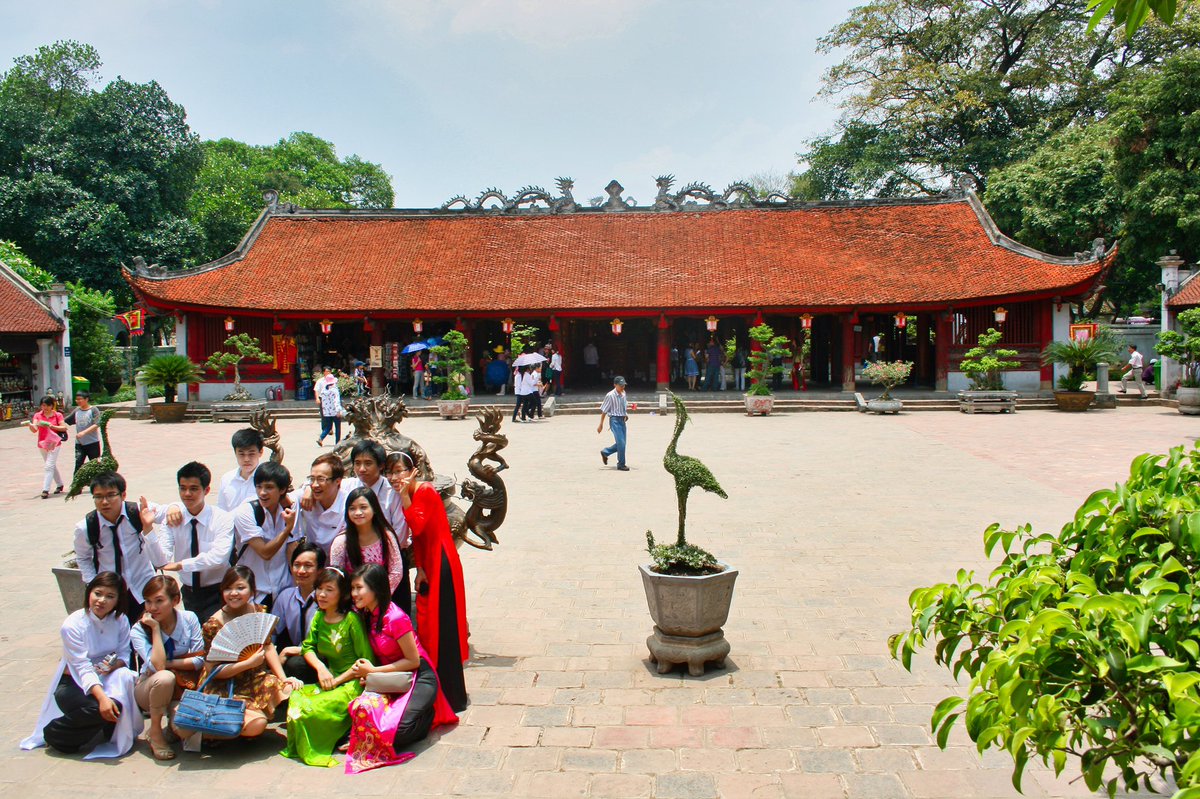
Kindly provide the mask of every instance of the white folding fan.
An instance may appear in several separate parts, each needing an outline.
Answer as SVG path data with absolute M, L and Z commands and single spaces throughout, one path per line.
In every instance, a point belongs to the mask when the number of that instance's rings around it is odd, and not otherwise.
M 212 662 L 238 662 L 252 656 L 263 647 L 270 637 L 278 621 L 276 616 L 265 613 L 251 613 L 236 618 L 225 624 L 214 638 L 206 659 Z

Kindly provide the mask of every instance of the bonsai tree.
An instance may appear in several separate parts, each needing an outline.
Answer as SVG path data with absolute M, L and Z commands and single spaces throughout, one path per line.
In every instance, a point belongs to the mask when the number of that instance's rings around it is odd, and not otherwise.
M 1158 334 L 1158 343 L 1155 347 L 1155 352 L 1176 361 L 1180 364 L 1182 372 L 1180 386 L 1193 388 L 1200 387 L 1200 307 L 1179 312 L 1177 320 L 1179 326 L 1185 332 L 1165 331 Z
M 677 454 L 676 448 L 678 440 L 689 418 L 684 403 L 678 396 L 672 395 L 676 413 L 674 432 L 663 458 L 664 468 L 674 477 L 678 507 L 677 537 L 674 544 L 656 544 L 652 531 L 647 530 L 646 535 L 648 550 L 653 562 L 651 569 L 657 573 L 679 575 L 695 575 L 716 573 L 723 570 L 711 553 L 687 542 L 685 533 L 687 496 L 693 488 L 698 487 L 724 498 L 729 498 L 707 467 L 695 457 Z
M 768 383 L 773 376 L 781 376 L 785 370 L 782 365 L 773 365 L 772 361 L 788 357 L 792 354 L 788 346 L 788 339 L 783 336 L 775 336 L 772 328 L 765 323 L 749 329 L 748 334 L 750 339 L 760 345 L 759 349 L 752 348 L 748 354 L 749 366 L 746 375 L 753 382 L 746 394 L 757 396 L 764 396 L 773 394 Z
M 917 589 L 910 595 L 912 626 L 889 639 L 891 653 L 909 670 L 914 651 L 932 646 L 934 661 L 971 679 L 968 698 L 950 697 L 937 704 L 930 721 L 939 746 L 945 748 L 952 725 L 960 718 L 981 752 L 991 747 L 1009 752 L 1014 760 L 1013 784 L 1019 788 L 1026 762 L 1035 757 L 1062 773 L 1069 758 L 1077 758 L 1089 790 L 1148 787 L 1150 775 L 1174 780 L 1178 798 L 1200 796 L 1200 619 L 1194 610 L 1200 577 L 1200 449 L 1176 447 L 1167 456 L 1143 454 L 1133 460 L 1127 482 L 1091 494 L 1058 532 L 1035 533 L 1028 524 L 1011 531 L 992 523 L 983 534 L 985 555 L 999 545 L 1005 556 L 997 567 L 982 577 L 961 568 L 951 581 Z M 1118 774 L 1104 783 L 1105 767 Z
M 141 371 L 147 385 L 161 387 L 165 403 L 174 403 L 176 399 L 176 389 L 178 384 L 204 382 L 201 367 L 193 362 L 185 356 L 177 354 L 166 354 L 156 356 L 148 361 Z
M 862 376 L 873 384 L 883 386 L 883 392 L 878 399 L 885 400 L 891 399 L 890 390 L 907 381 L 914 366 L 913 362 L 897 360 L 893 362 L 881 361 L 873 362 L 863 369 Z
M 1119 342 L 1109 327 L 1100 327 L 1095 335 L 1083 340 L 1051 341 L 1042 352 L 1042 363 L 1048 365 L 1063 365 L 1068 367 L 1068 373 L 1059 379 L 1058 386 L 1059 390 L 1075 392 L 1082 391 L 1088 369 L 1101 362 L 1112 363 L 1118 358 Z
M 239 365 L 243 359 L 249 358 L 265 363 L 271 362 L 272 358 L 260 348 L 258 340 L 246 333 L 240 333 L 228 337 L 222 344 L 233 351 L 214 352 L 205 362 L 206 367 L 221 375 L 232 366 L 234 378 L 234 390 L 224 398 L 230 401 L 248 400 L 253 398 L 241 385 Z
M 971 381 L 973 390 L 990 391 L 1003 390 L 1003 370 L 1019 367 L 1020 363 L 1014 360 L 1005 360 L 1017 357 L 1018 351 L 996 347 L 1002 338 L 1002 333 L 990 327 L 987 332 L 979 334 L 977 346 L 967 351 L 959 369 L 966 374 Z
M 466 355 L 468 341 L 464 334 L 456 330 L 450 330 L 443 338 L 445 343 L 431 348 L 432 352 L 438 355 L 437 372 L 431 378 L 433 382 L 444 388 L 441 400 L 458 400 L 468 398 L 464 385 L 468 380 L 472 369 L 467 362 Z

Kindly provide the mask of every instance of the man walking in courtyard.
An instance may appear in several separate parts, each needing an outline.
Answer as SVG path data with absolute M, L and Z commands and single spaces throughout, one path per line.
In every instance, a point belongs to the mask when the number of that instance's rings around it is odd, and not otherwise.
M 627 405 L 625 393 L 626 381 L 624 377 L 617 375 L 613 381 L 613 388 L 605 397 L 601 406 L 601 418 L 597 431 L 599 435 L 603 430 L 605 416 L 609 418 L 609 425 L 614 438 L 614 444 L 601 450 L 602 462 L 607 465 L 609 457 L 615 453 L 618 457 L 617 471 L 629 471 L 626 461 L 626 435 Z
M 1131 379 L 1133 380 L 1135 387 L 1139 390 L 1141 398 L 1146 398 L 1146 392 L 1145 386 L 1142 380 L 1143 358 L 1142 354 L 1137 351 L 1136 345 L 1131 344 L 1128 346 L 1129 356 L 1129 360 L 1125 367 L 1125 373 L 1122 377 L 1119 392 L 1123 394 L 1126 393 L 1126 382 Z

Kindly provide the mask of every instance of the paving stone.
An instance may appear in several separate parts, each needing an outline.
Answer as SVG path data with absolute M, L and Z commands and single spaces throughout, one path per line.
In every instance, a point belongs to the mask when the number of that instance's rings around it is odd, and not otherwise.
M 598 774 L 592 777 L 589 790 L 591 796 L 603 799 L 639 799 L 643 797 L 650 797 L 654 786 L 654 779 L 648 775 L 636 774 Z
M 453 784 L 453 793 L 457 795 L 476 796 L 506 794 L 511 790 L 515 778 L 514 774 L 494 771 L 462 771 Z
M 835 799 L 845 796 L 845 788 L 837 774 L 819 773 L 786 773 L 779 776 L 781 786 L 783 790 L 783 795 L 789 799 Z
M 695 773 L 659 774 L 656 779 L 655 794 L 656 799 L 715 799 L 718 795 L 716 789 L 715 781 L 711 775 Z
M 649 739 L 651 747 L 660 748 L 672 748 L 687 747 L 698 748 L 704 746 L 704 729 L 700 727 L 690 727 L 676 726 L 674 727 L 663 727 L 649 728 Z
M 909 792 L 897 776 L 890 774 L 847 774 L 842 777 L 846 785 L 846 795 L 851 799 L 909 799 Z
M 561 797 L 584 797 L 588 795 L 589 776 L 582 773 L 560 772 L 536 772 L 529 775 L 528 781 L 522 786 L 520 792 L 516 795 L 549 799 L 557 799 Z
M 615 771 L 619 752 L 602 749 L 577 749 L 569 748 L 562 751 L 560 762 L 560 767 L 565 771 L 582 771 L 590 773 Z
M 682 748 L 677 751 L 679 769 L 683 771 L 736 772 L 738 768 L 735 750 L 729 749 L 703 748 Z
M 662 750 L 646 749 L 644 750 L 627 750 L 620 753 L 618 770 L 624 773 L 635 773 L 658 774 L 678 770 L 678 760 L 675 752 L 671 750 Z
M 650 746 L 650 729 L 622 726 L 598 727 L 594 731 L 593 745 L 601 748 L 618 750 L 644 748 Z
M 854 755 L 859 764 L 861 771 L 870 773 L 877 772 L 898 772 L 914 770 L 919 766 L 912 750 L 906 747 L 890 747 L 888 748 L 862 748 L 854 750 Z
M 875 740 L 867 726 L 841 725 L 840 726 L 824 727 L 817 728 L 816 733 L 822 745 L 832 747 L 869 747 L 877 745 Z
M 774 774 L 724 773 L 716 775 L 718 794 L 723 799 L 776 799 L 784 795 L 779 776 Z
M 744 749 L 737 752 L 737 762 L 740 770 L 753 773 L 791 771 L 795 766 L 794 759 L 791 751 L 784 749 Z
M 489 728 L 484 738 L 484 742 L 488 745 L 514 747 L 532 747 L 537 746 L 541 735 L 541 728 L 531 727 L 500 727 L 498 728 Z
M 570 723 L 571 708 L 560 706 L 525 706 L 521 721 L 521 726 L 564 726 Z

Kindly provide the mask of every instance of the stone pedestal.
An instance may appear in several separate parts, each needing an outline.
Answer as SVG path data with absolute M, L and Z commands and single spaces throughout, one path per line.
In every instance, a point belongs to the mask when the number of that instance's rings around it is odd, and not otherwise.
M 149 406 L 148 389 L 143 374 L 139 369 L 135 376 L 136 405 L 130 410 L 130 419 L 142 420 L 151 418 L 151 411 Z
M 1104 409 L 1116 408 L 1116 397 L 1111 394 L 1109 386 L 1109 374 L 1110 366 L 1106 363 L 1096 363 L 1096 369 L 1097 387 L 1095 397 L 1093 401 L 1092 407 Z
M 706 664 L 711 662 L 716 668 L 723 669 L 725 665 L 725 659 L 731 650 L 731 646 L 721 630 L 700 637 L 688 637 L 667 635 L 656 624 L 653 633 L 647 640 L 651 661 L 657 664 L 657 673 L 662 674 L 668 672 L 677 664 L 687 664 L 690 676 L 703 676 Z

